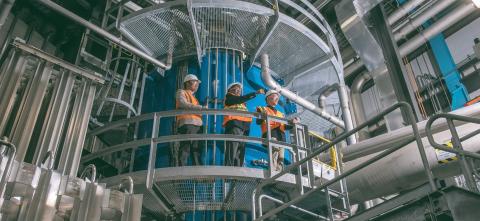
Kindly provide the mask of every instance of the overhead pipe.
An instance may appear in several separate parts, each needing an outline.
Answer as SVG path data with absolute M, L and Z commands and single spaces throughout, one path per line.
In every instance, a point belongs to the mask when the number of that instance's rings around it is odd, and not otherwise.
M 171 69 L 172 61 L 172 54 L 169 52 L 166 63 L 162 62 L 134 46 L 111 34 L 105 30 L 98 26 L 84 19 L 70 11 L 55 3 L 50 0 L 37 0 L 41 3 L 51 9 L 71 19 L 81 25 L 93 31 L 111 41 L 128 50 L 134 54 L 142 58 L 160 68 L 167 70 Z
M 354 129 L 353 121 L 352 118 L 349 106 L 347 90 L 345 84 L 341 85 L 337 83 L 331 85 L 324 88 L 323 89 L 320 93 L 319 97 L 318 98 L 318 105 L 320 109 L 325 109 L 326 107 L 326 98 L 332 94 L 333 92 L 337 91 L 339 97 L 340 103 L 340 107 L 342 111 L 344 123 L 345 123 L 345 130 L 348 131 Z M 355 135 L 352 135 L 347 138 L 347 143 L 349 144 L 353 144 L 357 142 Z
M 411 0 L 406 3 L 402 5 L 388 17 L 388 23 L 391 25 L 398 21 L 405 16 L 414 9 L 424 3 L 427 0 Z
M 458 0 L 440 0 L 442 1 L 438 1 L 425 11 L 413 19 L 406 22 L 405 25 L 396 31 L 394 31 L 394 37 L 395 41 L 399 41 L 400 39 L 405 38 L 408 34 L 412 32 L 429 20 L 439 13 L 441 12 L 457 1 Z
M 440 20 L 435 23 L 430 27 L 426 29 L 404 44 L 399 47 L 399 53 L 402 57 L 409 54 L 415 50 L 420 46 L 428 42 L 430 38 L 442 32 L 451 26 L 455 24 L 473 12 L 478 9 L 473 2 L 468 2 L 470 3 L 463 4 L 459 6 L 449 13 L 441 18 Z
M 415 50 L 422 45 L 428 42 L 429 38 L 430 38 L 440 33 L 461 20 L 466 16 L 472 13 L 477 9 L 473 2 L 469 2 L 471 3 L 464 4 L 458 7 L 448 14 L 442 17 L 442 18 L 427 29 L 421 32 L 416 36 L 399 47 L 399 53 L 400 57 L 404 57 Z M 345 76 L 349 76 L 359 70 L 365 64 L 360 60 L 356 61 L 345 68 Z M 447 2 L 452 0 L 441 0 Z
M 281 87 L 271 76 L 269 72 L 269 59 L 267 54 L 261 54 L 261 76 L 263 81 L 266 85 L 272 89 L 278 91 L 282 95 L 299 105 L 332 123 L 338 126 L 338 127 L 345 128 L 345 123 L 340 119 L 336 117 L 331 115 L 323 109 L 320 108 L 308 101 L 292 92 L 287 89 Z

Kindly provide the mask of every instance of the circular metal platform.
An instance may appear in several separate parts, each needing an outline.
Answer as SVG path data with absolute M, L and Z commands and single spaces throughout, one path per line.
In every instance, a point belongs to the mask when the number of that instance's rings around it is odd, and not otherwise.
M 185 167 L 156 168 L 155 173 L 154 186 L 150 190 L 146 186 L 147 171 L 139 171 L 102 179 L 101 182 L 108 186 L 116 184 L 127 176 L 131 176 L 134 181 L 134 193 L 143 193 L 144 197 L 143 206 L 149 210 L 158 213 L 157 215 L 162 215 L 174 213 L 181 213 L 190 211 L 213 210 L 230 210 L 247 211 L 251 210 L 251 194 L 260 180 L 266 178 L 268 175 L 266 170 L 240 167 L 214 166 L 189 166 Z M 278 187 L 285 191 L 296 192 L 295 176 L 291 174 L 287 174 L 279 178 Z M 308 183 L 305 178 L 304 184 Z
M 132 42 L 154 57 L 165 58 L 167 54 L 172 53 L 175 58 L 191 55 L 197 55 L 200 59 L 210 48 L 223 48 L 243 51 L 252 64 L 259 66 L 259 55 L 268 53 L 270 60 L 270 68 L 277 78 L 282 79 L 288 88 L 311 102 L 316 103 L 319 89 L 324 86 L 343 81 L 343 66 L 337 43 L 333 32 L 326 21 L 308 1 L 304 0 L 295 1 L 283 0 L 278 1 L 281 8 L 297 12 L 313 25 L 315 32 L 296 20 L 296 16 L 291 18 L 284 9 L 277 12 L 273 7 L 263 1 L 247 0 L 175 0 L 149 7 L 125 16 L 120 22 L 120 31 Z M 331 124 L 321 119 L 315 119 L 306 112 L 301 117 L 315 123 L 307 125 L 317 131 L 322 131 Z M 338 107 L 338 95 L 332 95 L 328 103 Z
M 292 80 L 296 75 L 308 73 L 320 68 L 323 70 L 330 66 L 334 68 L 337 75 L 341 75 L 342 69 L 333 33 L 329 33 L 327 28 L 311 15 L 307 16 L 317 25 L 321 31 L 316 33 L 309 29 L 301 23 L 281 12 L 277 16 L 273 9 L 247 1 L 229 0 L 197 0 L 189 2 L 180 0 L 157 5 L 133 13 L 123 18 L 120 25 L 121 32 L 135 44 L 154 57 L 162 57 L 170 52 L 176 57 L 184 55 L 197 53 L 201 57 L 208 48 L 223 48 L 239 50 L 250 56 L 253 62 L 258 62 L 258 55 L 265 53 L 270 55 L 270 66 L 273 71 L 288 80 Z M 296 5 L 289 1 L 280 1 L 287 4 Z M 297 4 L 296 9 L 300 9 Z

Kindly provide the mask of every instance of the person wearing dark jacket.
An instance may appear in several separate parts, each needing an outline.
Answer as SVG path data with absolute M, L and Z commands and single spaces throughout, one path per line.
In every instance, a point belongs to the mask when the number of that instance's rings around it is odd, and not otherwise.
M 242 83 L 233 83 L 228 86 L 227 91 L 224 102 L 224 109 L 229 110 L 248 111 L 245 104 L 248 100 L 255 98 L 257 94 L 264 93 L 263 89 L 242 96 Z M 250 127 L 250 124 L 252 120 L 250 117 L 239 116 L 233 115 L 224 115 L 223 125 L 225 129 L 225 134 L 229 134 L 238 135 L 248 136 Z M 245 142 L 227 141 L 226 143 L 225 162 L 225 166 L 243 166 L 244 159 L 245 153 Z
M 278 92 L 274 90 L 269 90 L 266 94 L 266 100 L 267 106 L 263 107 L 257 107 L 257 112 L 261 113 L 265 115 L 272 116 L 280 118 L 284 118 L 283 113 L 276 109 L 280 96 Z M 270 123 L 270 127 L 271 139 L 282 142 L 286 142 L 286 138 L 285 131 L 293 128 L 291 124 L 286 125 L 282 123 L 271 120 Z M 279 171 L 283 169 L 284 163 L 284 148 L 280 147 L 273 147 L 272 149 L 273 169 Z M 257 119 L 256 123 L 261 125 L 262 134 L 262 138 L 267 138 L 267 125 L 266 120 L 262 119 Z M 293 118 L 290 123 L 295 124 L 299 122 L 299 118 Z

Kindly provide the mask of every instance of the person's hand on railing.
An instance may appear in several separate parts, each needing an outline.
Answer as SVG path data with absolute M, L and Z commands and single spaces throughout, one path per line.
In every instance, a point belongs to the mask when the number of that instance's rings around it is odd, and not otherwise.
M 256 94 L 265 94 L 265 93 L 264 89 L 260 89 L 256 91 Z

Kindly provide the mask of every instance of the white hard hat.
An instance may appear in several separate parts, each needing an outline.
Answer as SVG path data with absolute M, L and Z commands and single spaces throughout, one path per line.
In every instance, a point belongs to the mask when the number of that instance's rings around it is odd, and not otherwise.
M 229 84 L 227 88 L 227 91 L 231 89 L 233 86 L 238 85 L 242 90 L 243 86 L 242 84 L 238 82 L 234 82 L 234 83 Z
M 267 97 L 273 94 L 277 94 L 278 96 L 279 92 L 275 90 L 270 90 L 266 92 L 265 97 Z
M 194 80 L 199 82 L 200 83 L 202 82 L 196 77 L 198 76 L 191 74 L 189 74 L 185 76 L 183 82 L 183 83 Z

